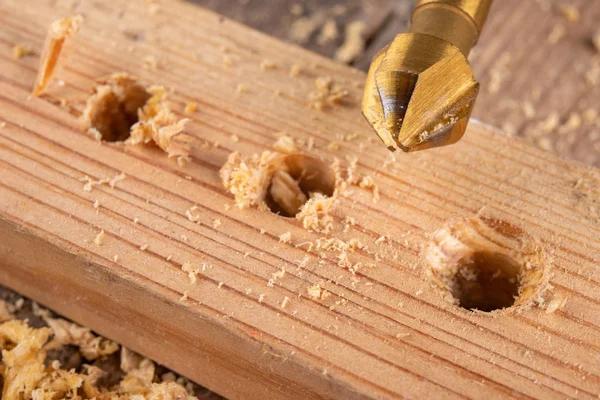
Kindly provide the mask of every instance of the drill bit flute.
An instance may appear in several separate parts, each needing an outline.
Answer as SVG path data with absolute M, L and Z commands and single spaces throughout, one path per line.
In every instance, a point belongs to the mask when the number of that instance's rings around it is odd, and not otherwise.
M 463 136 L 478 92 L 479 87 L 467 58 L 470 51 L 477 41 L 487 16 L 492 0 L 418 0 L 411 19 L 410 33 L 400 34 L 374 57 L 368 75 L 362 105 L 363 114 L 389 149 L 393 151 L 399 148 L 407 152 L 426 149 L 455 143 Z

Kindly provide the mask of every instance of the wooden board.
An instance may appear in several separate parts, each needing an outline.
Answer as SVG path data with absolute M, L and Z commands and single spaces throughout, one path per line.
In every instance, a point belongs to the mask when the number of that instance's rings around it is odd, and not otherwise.
M 7 123 L 0 131 L 0 282 L 228 397 L 233 398 L 448 398 L 473 397 L 594 398 L 600 392 L 598 321 L 600 315 L 599 170 L 562 160 L 474 121 L 462 143 L 449 148 L 395 157 L 396 161 L 384 167 L 389 157 L 360 116 L 358 102 L 364 75 L 184 3 L 165 1 L 153 16 L 146 1 L 84 2 L 67 3 L 47 0 L 13 0 L 0 3 L 0 121 Z M 322 259 L 294 245 L 324 236 L 304 230 L 295 220 L 256 210 L 225 209 L 233 201 L 218 179 L 218 170 L 234 149 L 250 155 L 271 148 L 277 132 L 315 141 L 314 154 L 328 160 L 359 156 L 359 173 L 374 176 L 382 197 L 375 205 L 369 192 L 354 187 L 352 197 L 341 197 L 335 216 L 338 228 L 347 215 L 356 218 L 356 225 L 335 235 L 344 240 L 357 238 L 375 250 L 378 237 L 388 234 L 396 259 L 386 256 L 373 267 L 353 273 L 339 267 L 333 253 Z M 423 275 L 421 250 L 432 232 L 454 219 L 479 213 L 515 224 L 540 240 L 553 259 L 551 282 L 556 293 L 568 298 L 565 308 L 549 315 L 539 308 L 492 318 L 456 307 L 443 300 Z M 157 148 L 101 144 L 80 130 L 77 115 L 96 78 L 119 71 L 135 74 L 148 83 L 158 83 L 173 89 L 170 100 L 179 113 L 190 100 L 201 106 L 187 130 L 199 142 L 220 143 L 220 147 L 194 147 L 192 163 L 182 169 Z M 27 100 L 36 75 L 37 57 L 12 58 L 14 44 L 29 43 L 38 56 L 50 21 L 77 12 L 87 17 L 71 61 L 46 98 Z M 351 92 L 352 104 L 323 112 L 308 109 L 307 99 L 317 76 L 330 76 Z M 127 177 L 112 189 L 105 185 L 86 193 L 81 177 L 109 178 L 123 172 Z M 187 261 L 210 265 L 192 285 L 180 266 Z M 333 295 L 324 301 L 308 299 L 305 288 L 320 283 Z M 271 288 L 266 283 L 283 266 L 289 272 Z M 144 69 L 144 58 L 150 54 L 160 62 L 157 70 Z M 198 203 L 199 224 L 187 219 L 186 210 Z M 356 261 L 374 262 L 374 255 L 358 251 Z M 292 64 L 303 66 L 299 78 L 288 77 Z M 223 47 L 234 62 L 232 67 L 223 66 Z M 101 247 L 93 243 L 101 229 L 107 234 Z M 291 232 L 292 244 L 279 243 L 280 234 Z M 267 58 L 279 66 L 265 71 L 260 65 Z M 358 134 L 352 141 L 338 140 L 339 134 Z M 339 151 L 327 150 L 331 141 L 339 141 Z M 235 93 L 239 83 L 247 86 L 247 93 Z M 70 101 L 71 107 L 59 107 L 60 98 Z M 285 297 L 291 299 L 285 309 L 280 306 Z M 308 255 L 309 263 L 298 265 Z

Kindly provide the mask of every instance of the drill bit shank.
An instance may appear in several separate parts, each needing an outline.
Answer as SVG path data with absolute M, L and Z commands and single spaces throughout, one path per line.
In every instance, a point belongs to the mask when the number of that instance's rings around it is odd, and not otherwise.
M 405 151 L 414 151 L 451 144 L 459 140 L 464 133 L 480 86 L 473 75 L 471 67 L 467 59 L 468 54 L 477 41 L 491 4 L 491 0 L 419 0 L 412 15 L 410 32 L 398 35 L 393 42 L 379 52 L 374 58 L 369 71 L 362 105 L 363 113 L 387 147 L 392 151 L 399 148 Z

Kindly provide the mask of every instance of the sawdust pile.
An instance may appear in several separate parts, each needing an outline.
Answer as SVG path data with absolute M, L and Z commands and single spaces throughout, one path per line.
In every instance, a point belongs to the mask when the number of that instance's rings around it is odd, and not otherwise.
M 237 206 L 241 209 L 256 207 L 263 210 L 269 209 L 274 212 L 289 217 L 296 217 L 308 229 L 319 231 L 329 231 L 332 218 L 329 214 L 336 202 L 334 194 L 335 188 L 335 176 L 332 170 L 323 162 L 314 158 L 298 154 L 286 154 L 278 152 L 265 151 L 260 155 L 244 156 L 236 152 L 231 154 L 219 173 L 226 189 L 234 195 Z M 279 138 L 277 147 L 291 152 L 295 148 L 288 140 Z
M 192 400 L 197 398 L 189 394 L 188 390 L 172 379 L 160 382 L 156 378 L 155 363 L 121 347 L 121 373 L 125 376 L 116 384 L 106 387 L 100 385 L 108 373 L 96 365 L 84 364 L 79 370 L 75 368 L 65 369 L 61 368 L 60 361 L 50 359 L 47 353 L 65 344 L 75 345 L 88 361 L 105 354 L 115 353 L 120 347 L 112 341 L 96 336 L 87 329 L 64 320 L 47 318 L 47 322 L 52 322 L 51 328 L 45 327 L 36 329 L 29 326 L 26 321 L 10 320 L 0 324 L 0 347 L 2 351 L 2 363 L 0 370 L 4 383 L 2 393 L 4 399 L 42 400 L 61 399 L 132 400 Z
M 189 119 L 179 119 L 170 109 L 166 101 L 167 97 L 165 88 L 161 86 L 155 86 L 145 87 L 138 83 L 137 79 L 125 73 L 116 73 L 103 80 L 94 88 L 94 92 L 87 100 L 87 104 L 82 116 L 84 128 L 98 139 L 114 142 L 124 142 L 130 145 L 153 143 L 167 153 L 169 157 L 177 157 L 181 160 L 189 157 L 189 144 L 192 138 L 182 133 Z
M 68 40 L 78 33 L 83 20 L 82 16 L 78 16 L 70 17 L 55 21 L 51 25 L 48 32 L 41 58 L 40 66 L 33 91 L 33 95 L 36 96 L 43 94 L 61 64 L 66 63 L 65 49 L 68 49 Z
M 348 90 L 344 89 L 337 85 L 331 77 L 318 77 L 315 81 L 315 88 L 316 90 L 309 93 L 309 108 L 320 111 L 326 111 L 336 106 L 343 105 L 348 99 L 349 94 Z

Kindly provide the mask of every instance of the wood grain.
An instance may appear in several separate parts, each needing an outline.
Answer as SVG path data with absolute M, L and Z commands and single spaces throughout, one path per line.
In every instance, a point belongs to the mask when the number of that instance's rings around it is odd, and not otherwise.
M 16 1 L 0 2 L 0 120 L 7 124 L 0 132 L 0 282 L 230 398 L 566 398 L 595 398 L 599 392 L 600 244 L 600 172 L 594 168 L 562 160 L 474 121 L 462 143 L 452 147 L 397 157 L 393 164 L 358 112 L 364 75 L 182 2 L 162 2 L 156 15 L 150 13 L 147 1 L 82 2 Z M 569 298 L 565 308 L 549 315 L 537 308 L 491 318 L 446 303 L 423 276 L 421 250 L 434 230 L 455 219 L 480 213 L 515 224 L 537 238 L 552 255 L 554 292 Z M 303 229 L 296 221 L 267 212 L 224 208 L 234 203 L 219 181 L 218 170 L 232 151 L 253 154 L 271 148 L 277 133 L 284 131 L 296 138 L 315 139 L 313 154 L 329 161 L 359 156 L 359 173 L 374 176 L 382 198 L 375 204 L 370 192 L 354 187 L 350 197 L 341 197 L 336 213 L 336 238 L 361 240 L 371 249 L 353 254 L 355 261 L 376 262 L 376 266 L 353 273 L 339 267 L 334 253 L 319 257 L 297 245 L 323 236 Z M 194 146 L 191 163 L 183 169 L 154 147 L 101 144 L 81 131 L 77 117 L 96 78 L 121 70 L 139 76 L 144 82 L 161 84 L 173 89 L 170 99 L 174 109 L 181 113 L 187 101 L 199 102 L 200 110 L 186 131 L 200 143 L 220 143 L 219 147 Z M 75 12 L 87 17 L 70 63 L 59 77 L 66 85 L 52 87 L 47 98 L 27 99 L 36 75 L 37 58 L 11 58 L 13 45 L 28 42 L 39 56 L 49 22 Z M 307 108 L 307 100 L 317 76 L 331 76 L 351 93 L 352 104 L 321 113 Z M 81 177 L 111 177 L 123 172 L 127 177 L 112 189 L 104 184 L 86 193 Z M 333 295 L 322 302 L 309 299 L 305 288 L 319 283 Z M 208 266 L 193 285 L 180 265 L 187 262 Z M 144 69 L 144 57 L 151 54 L 159 61 L 157 70 Z M 271 288 L 266 283 L 282 266 L 288 272 Z M 356 218 L 356 225 L 344 233 L 341 227 L 346 215 Z M 198 224 L 189 220 L 184 212 L 197 203 Z M 289 68 L 296 63 L 303 67 L 301 77 L 289 78 Z M 264 70 L 259 67 L 265 58 L 276 62 L 277 69 Z M 292 244 L 279 243 L 279 234 L 291 232 Z M 101 247 L 92 241 L 102 229 L 106 235 Z M 223 47 L 234 62 L 230 68 L 223 64 Z M 353 141 L 339 140 L 339 134 L 358 134 Z M 374 241 L 386 234 L 390 242 L 381 247 Z M 340 142 L 338 152 L 327 150 L 331 141 Z M 248 86 L 248 93 L 235 93 L 239 83 Z M 59 107 L 60 98 L 69 101 L 70 107 Z M 285 309 L 280 306 L 286 296 L 291 300 Z

